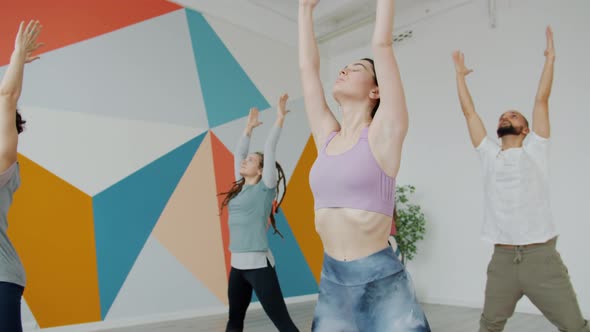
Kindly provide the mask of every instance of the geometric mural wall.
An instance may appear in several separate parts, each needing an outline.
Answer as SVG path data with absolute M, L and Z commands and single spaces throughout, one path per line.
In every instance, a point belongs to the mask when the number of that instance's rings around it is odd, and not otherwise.
M 92 322 L 152 313 L 158 310 L 188 310 L 227 303 L 227 281 L 230 265 L 227 213 L 220 213 L 218 193 L 227 189 L 233 180 L 233 149 L 251 106 L 261 108 L 264 125 L 259 129 L 261 136 L 269 130 L 274 118 L 273 100 L 268 101 L 205 17 L 197 12 L 164 0 L 131 0 L 55 1 L 34 0 L 25 2 L 2 2 L 0 8 L 0 74 L 5 73 L 18 21 L 31 18 L 39 19 L 44 27 L 40 38 L 46 45 L 40 61 L 27 65 L 23 94 L 19 105 L 28 124 L 19 144 L 22 183 L 9 214 L 9 233 L 28 273 L 24 299 L 40 328 Z M 287 297 L 317 293 L 319 274 L 323 252 L 313 225 L 313 207 L 307 177 L 315 151 L 302 110 L 292 109 L 278 147 L 285 146 L 301 156 L 278 157 L 284 168 L 290 170 L 287 197 L 275 220 L 284 238 L 268 233 L 282 290 Z M 143 286 L 155 287 L 163 280 L 180 280 L 186 291 L 165 285 L 171 294 L 199 297 L 199 300 L 166 298 L 150 299 L 155 303 L 141 304 L 151 298 L 141 294 Z M 166 266 L 177 275 L 166 275 L 167 271 L 158 271 L 158 266 Z M 257 136 L 256 147 L 264 139 Z
M 199 147 L 204 135 L 200 136 L 186 143 L 153 162 L 104 191 L 93 197 L 94 219 L 100 295 L 101 299 L 101 313 L 104 318 L 138 255 L 172 195 L 193 156 Z
M 317 282 L 319 283 L 323 256 L 317 254 L 323 252 L 323 247 L 319 236 L 315 231 L 315 226 L 313 222 L 305 222 L 314 218 L 314 210 L 306 207 L 313 207 L 314 203 L 313 198 L 310 193 L 308 178 L 309 171 L 317 155 L 315 144 L 312 136 L 310 136 L 300 158 L 288 185 L 289 194 L 283 203 L 283 210 L 290 223 L 292 231 L 296 238 L 305 240 L 302 250 Z
M 99 291 L 92 209 L 92 198 L 46 170 L 23 155 L 19 155 L 22 182 L 8 215 L 9 225 L 9 235 L 26 269 L 27 285 L 25 296 L 29 306 L 33 311 L 40 326 L 51 326 L 80 323 L 100 320 Z
M 47 52 L 74 44 L 122 28 L 130 26 L 135 23 L 161 15 L 182 8 L 177 5 L 168 1 L 154 0 L 128 0 L 124 1 L 114 0 L 87 1 L 65 0 L 53 0 L 49 2 L 42 0 L 31 0 L 27 1 L 2 1 L 0 7 L 2 18 L 0 22 L 0 30 L 3 36 L 0 51 L 0 66 L 8 63 L 13 47 L 13 36 L 20 21 L 26 21 L 34 18 L 40 21 L 44 27 L 43 38 L 45 45 L 43 52 Z M 12 38 L 3 38 L 10 35 Z
M 187 19 L 192 38 L 192 44 L 201 82 L 208 82 L 201 85 L 210 127 L 214 127 L 241 117 L 245 115 L 245 111 L 252 107 L 263 109 L 269 108 L 269 104 L 253 84 L 240 66 L 220 40 L 201 14 L 191 10 L 187 10 Z M 232 79 L 219 79 L 223 77 Z

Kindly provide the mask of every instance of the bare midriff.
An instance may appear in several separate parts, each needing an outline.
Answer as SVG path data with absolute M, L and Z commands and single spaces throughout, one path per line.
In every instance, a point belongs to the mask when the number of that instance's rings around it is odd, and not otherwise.
M 382 250 L 388 246 L 388 240 L 391 228 L 392 217 L 379 213 L 355 209 L 345 208 L 323 208 L 315 211 L 315 224 L 316 230 L 322 241 L 325 253 L 336 260 L 347 261 L 354 260 L 365 257 Z

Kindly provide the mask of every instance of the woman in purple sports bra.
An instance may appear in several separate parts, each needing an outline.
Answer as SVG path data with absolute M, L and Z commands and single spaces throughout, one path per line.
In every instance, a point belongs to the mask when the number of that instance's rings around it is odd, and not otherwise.
M 392 45 L 394 0 L 377 0 L 377 13 L 372 45 L 375 60 L 361 59 L 353 62 L 341 70 L 333 88 L 333 96 L 342 110 L 342 123 L 337 121 L 327 104 L 320 79 L 319 54 L 313 28 L 313 10 L 320 0 L 299 0 L 299 60 L 306 110 L 318 153 L 310 174 L 310 183 L 314 197 L 316 229 L 322 240 L 325 252 L 318 300 L 312 330 L 318 332 L 360 331 L 365 332 L 409 331 L 416 332 L 431 331 L 422 309 L 417 301 L 409 275 L 388 244 L 394 207 L 395 179 L 400 165 L 402 146 L 408 127 L 408 116 L 402 84 Z

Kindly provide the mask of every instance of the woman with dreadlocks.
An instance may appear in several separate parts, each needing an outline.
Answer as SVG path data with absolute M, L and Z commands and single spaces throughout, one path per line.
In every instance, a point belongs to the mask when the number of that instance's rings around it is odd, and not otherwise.
M 289 95 L 285 94 L 280 97 L 277 112 L 277 118 L 266 142 L 264 152 L 248 154 L 250 139 L 253 129 L 262 124 L 258 119 L 258 111 L 255 107 L 250 110 L 246 127 L 235 152 L 235 173 L 236 181 L 228 192 L 221 194 L 225 196 L 221 209 L 228 207 L 229 213 L 230 248 L 232 255 L 228 289 L 229 307 L 229 318 L 226 329 L 227 332 L 242 331 L 245 315 L 254 290 L 265 311 L 279 331 L 298 331 L 287 310 L 274 266 L 274 259 L 270 250 L 266 233 L 269 219 L 275 234 L 282 236 L 276 227 L 274 215 L 282 201 L 279 197 L 279 185 L 282 181 L 283 191 L 283 198 L 286 191 L 285 177 L 280 164 L 275 161 L 275 151 L 287 111 L 285 106 Z

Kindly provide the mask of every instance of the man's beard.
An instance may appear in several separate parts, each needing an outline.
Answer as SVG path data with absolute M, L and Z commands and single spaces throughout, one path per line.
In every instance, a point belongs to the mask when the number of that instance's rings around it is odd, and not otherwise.
M 497 129 L 497 134 L 499 138 L 501 138 L 508 135 L 515 135 L 517 136 L 521 134 L 522 130 L 520 128 L 520 130 L 516 128 L 511 124 L 508 126 L 502 126 Z

